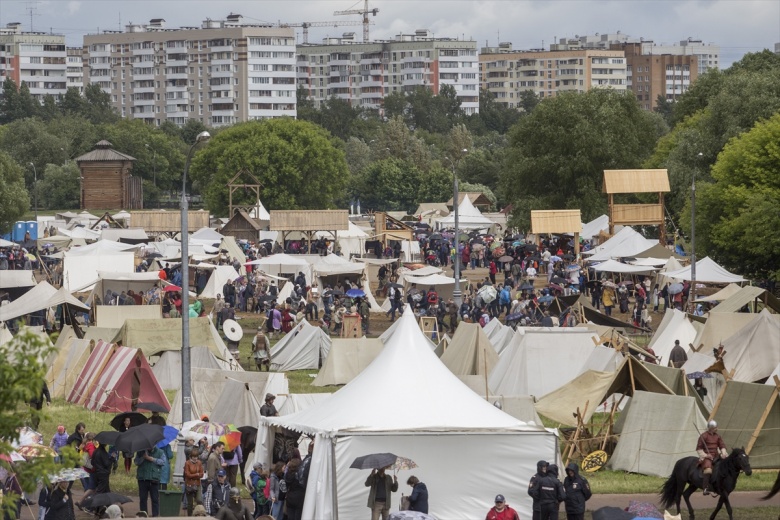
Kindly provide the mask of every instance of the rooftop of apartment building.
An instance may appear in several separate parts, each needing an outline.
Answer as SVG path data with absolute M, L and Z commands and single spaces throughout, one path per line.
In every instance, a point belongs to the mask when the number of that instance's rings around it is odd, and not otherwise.
M 23 31 L 21 22 L 10 22 L 4 27 L 0 27 L 0 37 L 7 41 L 12 40 L 22 40 L 40 42 L 55 41 L 60 42 L 64 41 L 65 35 L 41 31 Z
M 539 48 L 533 49 L 513 49 L 512 42 L 502 42 L 496 47 L 484 47 L 480 49 L 480 56 L 503 55 L 514 55 L 533 54 L 538 55 L 542 54 L 546 55 L 564 51 L 570 52 L 575 51 L 580 51 L 584 54 L 588 53 L 593 54 L 594 52 L 599 54 L 604 53 L 604 55 L 623 55 L 622 51 L 606 48 L 607 49 L 595 48 L 586 48 L 582 47 L 574 48 L 555 48 L 551 45 L 550 49 Z

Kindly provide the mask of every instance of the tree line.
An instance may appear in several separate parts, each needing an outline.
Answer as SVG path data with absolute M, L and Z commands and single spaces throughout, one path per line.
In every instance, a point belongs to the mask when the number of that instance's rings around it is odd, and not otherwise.
M 690 229 L 690 183 L 695 174 L 698 189 L 697 250 L 741 273 L 769 278 L 780 275 L 777 238 L 766 230 L 779 228 L 780 212 L 763 211 L 780 200 L 780 161 L 772 144 L 780 102 L 780 57 L 766 51 L 750 54 L 724 71 L 709 70 L 674 103 L 659 97 L 656 112 L 641 111 L 632 93 L 597 88 L 586 93 L 566 93 L 540 100 L 531 92 L 522 92 L 516 102 L 520 109 L 508 109 L 486 92 L 480 92 L 479 114 L 464 114 L 454 90 L 446 85 L 436 97 L 426 88 L 387 96 L 382 114 L 333 97 L 316 107 L 301 88 L 298 92 L 298 119 L 255 121 L 212 130 L 213 140 L 197 152 L 191 167 L 192 193 L 201 194 L 210 212 L 227 215 L 227 181 L 242 169 L 253 174 L 263 186 L 263 202 L 269 209 L 346 207 L 359 199 L 363 210 L 399 210 L 411 212 L 422 202 L 444 202 L 451 197 L 453 171 L 468 190 L 484 192 L 500 208 L 512 205 L 512 224 L 527 230 L 531 209 L 579 208 L 587 221 L 607 211 L 602 188 L 603 169 L 668 168 L 672 190 L 666 199 L 670 227 L 686 235 Z M 38 170 L 40 203 L 50 208 L 74 207 L 78 200 L 78 174 L 71 159 L 91 149 L 99 139 L 109 139 L 115 148 L 136 158 L 134 174 L 143 177 L 147 202 L 177 188 L 188 144 L 206 127 L 192 120 L 182 128 L 166 123 L 156 129 L 138 121 L 120 119 L 111 109 L 109 99 L 99 88 L 88 88 L 82 97 L 70 92 L 59 101 L 30 102 L 26 93 L 5 81 L 0 109 L 0 162 L 3 184 L 32 187 L 31 161 Z M 643 196 L 624 195 L 618 202 L 643 202 Z M 240 190 L 233 195 L 239 204 L 252 203 Z

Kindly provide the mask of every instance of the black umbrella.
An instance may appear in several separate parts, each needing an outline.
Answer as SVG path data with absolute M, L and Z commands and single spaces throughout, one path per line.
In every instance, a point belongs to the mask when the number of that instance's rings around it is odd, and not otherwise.
M 525 246 L 525 250 L 530 252 L 531 251 L 536 251 L 537 249 L 537 245 L 535 244 L 526 244 Z
M 161 440 L 165 438 L 164 431 L 164 427 L 156 424 L 144 424 L 131 428 L 119 436 L 114 445 L 119 451 L 130 452 L 136 452 L 152 448 Z
M 398 458 L 397 456 L 391 453 L 378 453 L 359 457 L 356 458 L 350 466 L 350 468 L 359 469 L 378 469 L 385 468 L 394 464 Z
M 562 258 L 566 260 L 573 260 L 574 258 L 574 256 L 570 254 L 566 254 L 562 255 Z
M 432 240 L 440 240 L 442 239 L 442 235 L 439 233 L 434 233 L 430 235 L 429 239 Z
M 112 446 L 114 446 L 117 440 L 121 433 L 117 431 L 102 431 L 95 436 L 95 440 L 101 444 Z
M 100 507 L 106 507 L 115 504 L 122 504 L 132 502 L 132 499 L 126 496 L 116 493 L 109 492 L 103 493 L 95 494 L 85 498 L 82 506 L 89 509 L 94 509 Z
M 391 282 L 387 284 L 388 289 L 389 288 L 391 287 L 394 288 L 399 288 L 403 289 L 403 285 L 393 282 Z
M 125 412 L 117 415 L 111 420 L 110 424 L 114 429 L 119 430 L 122 426 L 126 418 L 130 418 L 130 427 L 138 426 L 147 422 L 147 417 L 142 414 L 138 412 Z
M 551 284 L 555 284 L 562 285 L 567 283 L 565 279 L 560 277 L 561 276 L 553 276 L 550 281 Z
M 170 409 L 167 409 L 162 405 L 152 402 L 146 402 L 142 403 L 138 403 L 135 408 L 153 412 L 164 413 L 168 413 Z
M 159 253 L 152 253 L 147 255 L 148 258 L 161 258 L 163 255 Z
M 534 290 L 534 285 L 526 283 L 526 284 L 521 285 L 519 288 L 520 291 L 533 290 Z
M 334 289 L 334 290 L 327 291 L 332 295 L 335 296 L 343 296 L 344 294 L 344 292 L 343 291 Z
M 510 262 L 511 262 L 515 259 L 511 256 L 507 255 L 499 257 L 498 260 L 498 261 L 503 263 Z

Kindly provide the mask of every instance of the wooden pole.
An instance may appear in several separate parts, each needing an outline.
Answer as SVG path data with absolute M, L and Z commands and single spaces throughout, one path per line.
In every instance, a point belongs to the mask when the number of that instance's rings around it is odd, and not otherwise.
M 631 358 L 629 354 L 629 357 L 627 361 L 628 363 L 630 376 L 630 380 L 632 389 L 632 396 L 636 391 L 636 387 L 634 378 L 633 363 L 632 359 Z
M 728 385 L 729 380 L 727 379 L 723 387 L 719 393 L 715 403 L 709 415 L 708 420 L 712 420 L 715 416 L 718 410 L 726 390 Z
M 780 381 L 776 375 L 774 377 L 775 387 L 770 397 L 762 415 L 756 427 L 751 436 L 750 440 L 745 448 L 745 452 L 749 455 L 773 407 L 778 397 L 778 392 L 780 388 Z
M 584 423 L 583 418 L 587 411 L 589 405 L 589 401 L 587 401 L 581 415 L 578 406 L 577 411 L 577 425 L 575 433 L 569 446 L 567 449 L 567 453 L 566 458 L 564 462 L 564 468 L 568 465 L 569 460 L 576 446 L 576 443 L 579 437 L 580 433 L 584 428 Z
M 684 394 L 686 397 L 689 396 L 688 389 L 688 384 L 685 371 L 681 368 L 682 379 L 683 377 L 683 382 Z
M 482 354 L 483 360 L 484 375 L 485 383 L 485 390 L 486 400 L 490 399 L 489 398 L 488 376 L 487 363 L 486 355 L 485 355 L 483 350 Z

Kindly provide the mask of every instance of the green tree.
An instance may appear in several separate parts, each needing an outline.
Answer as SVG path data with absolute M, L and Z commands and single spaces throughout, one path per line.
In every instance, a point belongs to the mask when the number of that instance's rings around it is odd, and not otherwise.
M 14 222 L 15 222 L 27 212 L 30 206 L 30 200 L 28 192 L 25 186 L 23 169 L 7 154 L 0 151 L 0 198 L 3 202 L 0 206 L 0 228 L 4 231 L 9 231 Z
M 667 125 L 671 127 L 673 124 L 673 112 L 674 102 L 666 99 L 665 95 L 659 94 L 656 101 L 656 106 L 654 110 L 657 114 L 661 115 Z
M 417 170 L 426 172 L 431 169 L 433 160 L 431 151 L 427 145 L 411 131 L 402 117 L 396 116 L 382 126 L 376 139 L 369 143 L 375 160 L 381 160 L 389 158 L 410 161 Z
M 519 93 L 520 102 L 518 100 L 518 106 L 524 113 L 529 114 L 537 107 L 540 102 L 540 99 L 534 91 L 530 90 L 524 90 Z
M 394 210 L 414 211 L 418 203 L 418 190 L 421 184 L 422 174 L 412 163 L 397 158 L 389 158 L 372 163 L 363 174 L 358 193 L 362 209 L 383 211 Z
M 697 249 L 699 256 L 709 255 L 729 269 L 753 277 L 780 279 L 780 236 L 777 232 L 780 227 L 780 122 L 780 113 L 767 120 L 757 123 L 754 128 L 729 142 L 720 154 L 711 171 L 712 183 L 697 183 L 696 225 Z M 681 225 L 686 232 L 690 232 L 690 201 L 687 202 Z
M 56 100 L 52 94 L 46 94 L 43 99 L 43 103 L 40 109 L 40 117 L 45 121 L 50 121 L 60 116 L 60 111 L 58 106 Z
M 506 104 L 496 102 L 495 97 L 490 91 L 481 89 L 479 99 L 479 110 L 478 114 L 473 114 L 467 118 L 467 124 L 472 133 L 478 135 L 484 135 L 491 132 L 495 132 L 501 134 L 505 134 L 517 121 L 521 116 L 520 110 L 512 108 L 508 108 Z
M 194 183 L 201 191 L 210 210 L 219 215 L 227 215 L 228 203 L 227 181 L 240 171 L 246 170 L 254 175 L 263 186 L 263 201 L 267 208 L 300 209 L 319 209 L 333 207 L 343 196 L 349 174 L 344 154 L 339 145 L 326 131 L 312 123 L 290 119 L 275 119 L 237 124 L 218 133 L 209 144 L 200 150 L 193 159 L 190 172 Z M 254 200 L 237 200 L 242 204 Z
M 506 168 L 501 179 L 501 188 L 507 199 L 515 204 L 515 222 L 525 228 L 530 217 L 529 209 L 550 209 L 581 208 L 584 220 L 589 220 L 606 211 L 606 199 L 602 194 L 603 170 L 637 168 L 650 154 L 658 138 L 657 116 L 640 110 L 632 94 L 603 89 L 595 89 L 583 94 L 567 93 L 545 100 L 529 116 L 521 118 L 510 134 L 510 144 Z M 530 207 L 532 203 L 542 207 Z
M 48 209 L 62 209 L 78 207 L 80 200 L 80 195 L 79 191 L 80 187 L 80 172 L 75 162 L 71 161 L 64 165 L 57 165 L 51 164 L 47 165 L 43 174 L 43 178 L 39 179 L 38 190 L 38 195 L 39 203 Z
M 317 124 L 320 124 L 321 116 L 320 112 L 316 108 L 314 100 L 309 95 L 307 90 L 303 85 L 299 85 L 296 91 L 297 105 L 296 103 L 297 119 L 307 121 Z
M 27 186 L 31 188 L 33 181 L 33 170 L 29 166 L 30 162 L 34 164 L 37 172 L 41 175 L 47 164 L 63 164 L 68 157 L 67 151 L 69 144 L 65 135 L 55 135 L 50 132 L 49 125 L 36 118 L 29 118 L 15 121 L 7 125 L 6 131 L 0 136 L 0 149 L 8 154 L 26 170 L 25 177 Z
M 59 108 L 62 114 L 68 116 L 76 116 L 83 117 L 85 114 L 86 102 L 84 98 L 76 87 L 69 87 L 66 91 L 65 95 L 59 100 Z
M 85 103 L 82 115 L 95 124 L 109 124 L 117 122 L 120 118 L 119 114 L 115 110 L 112 105 L 110 95 L 102 90 L 100 86 L 96 84 L 90 84 L 84 88 L 84 95 Z
M 486 185 L 477 183 L 461 182 L 459 185 L 459 190 L 462 192 L 477 193 L 481 193 L 485 195 L 490 201 L 494 208 L 497 204 L 497 198 L 493 191 Z
M 0 100 L 0 124 L 5 124 L 26 118 L 35 117 L 40 111 L 40 105 L 31 95 L 28 87 L 24 82 L 19 88 L 12 79 L 6 78 L 3 83 L 3 94 Z
M 181 129 L 180 136 L 181 140 L 185 143 L 194 143 L 198 135 L 204 131 L 209 131 L 212 136 L 216 134 L 214 131 L 209 129 L 200 121 L 196 119 L 190 118 Z

